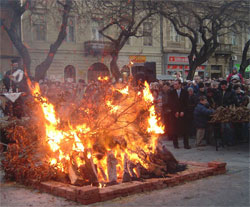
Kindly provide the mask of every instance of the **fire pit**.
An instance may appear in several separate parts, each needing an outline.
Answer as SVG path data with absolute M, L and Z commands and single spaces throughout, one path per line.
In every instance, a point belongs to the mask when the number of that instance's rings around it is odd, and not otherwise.
M 226 173 L 226 163 L 216 162 L 203 163 L 191 162 L 181 162 L 187 165 L 187 170 L 174 174 L 170 174 L 165 178 L 157 178 L 145 179 L 142 181 L 133 181 L 110 186 L 103 187 L 87 186 L 80 187 L 72 185 L 54 181 L 39 182 L 36 180 L 31 180 L 26 184 L 40 190 L 40 191 L 52 194 L 58 196 L 87 205 L 88 204 L 110 200 L 118 197 L 122 197 L 154 190 L 157 190 L 178 185 L 191 181 L 204 178 L 210 176 L 222 174 Z
M 89 86 L 86 91 L 85 96 L 81 101 L 76 101 L 64 106 L 60 102 L 51 104 L 47 98 L 41 95 L 39 84 L 29 84 L 34 100 L 30 107 L 33 112 L 32 118 L 22 125 L 18 125 L 9 129 L 8 133 L 13 142 L 9 146 L 2 163 L 7 178 L 36 187 L 43 191 L 67 198 L 85 204 L 108 200 L 116 197 L 165 187 L 178 184 L 186 181 L 225 172 L 225 164 L 213 163 L 203 165 L 178 162 L 169 150 L 157 143 L 159 136 L 164 133 L 164 127 L 156 113 L 152 95 L 147 83 L 142 87 L 138 88 L 129 83 L 112 85 L 108 78 L 100 78 L 98 83 Z

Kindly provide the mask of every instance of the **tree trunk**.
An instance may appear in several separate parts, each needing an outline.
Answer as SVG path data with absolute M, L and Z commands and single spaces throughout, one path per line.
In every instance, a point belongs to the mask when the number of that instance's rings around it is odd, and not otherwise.
M 66 4 L 62 6 L 64 7 L 63 13 L 62 24 L 57 39 L 54 43 L 50 45 L 50 49 L 46 58 L 43 62 L 36 67 L 35 72 L 35 80 L 38 81 L 45 78 L 45 75 L 47 71 L 52 63 L 55 55 L 58 49 L 62 43 L 66 36 L 66 31 L 69 14 L 70 11 L 72 6 L 72 0 L 66 0 Z
M 130 175 L 129 172 L 128 165 L 128 161 L 129 161 L 127 157 L 127 155 L 126 153 L 124 157 L 123 170 L 123 177 L 122 182 L 128 182 L 132 180 Z
M 250 65 L 250 58 L 248 59 L 247 60 L 247 55 L 250 44 L 250 38 L 246 43 L 244 47 L 242 55 L 242 59 L 239 72 L 240 72 L 240 73 L 244 78 L 245 72 L 245 70 L 248 65 Z
M 187 78 L 187 80 L 193 80 L 195 72 L 196 72 L 196 65 L 193 63 L 189 63 L 189 67 L 190 67 Z
M 31 60 L 30 55 L 27 48 L 24 46 L 20 38 L 17 37 L 17 34 L 11 31 L 10 32 L 9 36 L 12 42 L 18 51 L 21 57 L 22 57 L 23 63 L 23 68 L 26 73 L 30 76 L 30 70 Z
M 113 77 L 115 78 L 116 82 L 118 82 L 120 77 L 121 77 L 121 76 L 118 65 L 117 64 L 118 56 L 118 52 L 113 52 L 115 53 L 111 54 L 112 59 L 110 63 L 110 69 Z
M 11 22 L 10 27 L 9 27 L 5 24 L 5 20 L 3 19 L 0 20 L 0 25 L 7 33 L 10 39 L 15 47 L 22 58 L 23 60 L 23 64 L 24 70 L 29 76 L 30 74 L 30 69 L 31 59 L 28 50 L 22 42 L 21 38 L 18 33 L 18 28 L 20 25 L 21 13 L 20 15 L 17 11 L 16 13 L 14 12 L 12 21 Z
M 243 63 L 241 63 L 240 68 L 240 70 L 239 71 L 243 78 L 244 76 L 245 78 L 245 72 L 246 68 L 250 65 L 250 59 L 248 59 Z

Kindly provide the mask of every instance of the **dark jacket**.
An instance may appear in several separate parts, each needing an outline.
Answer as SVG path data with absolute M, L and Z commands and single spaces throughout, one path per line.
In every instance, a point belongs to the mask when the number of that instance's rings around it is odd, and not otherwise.
M 217 107 L 217 102 L 215 98 L 213 97 L 215 96 L 207 96 L 207 100 L 209 104 L 210 107 L 214 109 L 218 108 Z
M 202 92 L 199 90 L 197 94 L 195 96 L 196 106 L 199 102 L 199 97 L 203 96 L 207 96 L 206 91 Z
M 194 123 L 196 128 L 206 128 L 208 120 L 210 119 L 210 115 L 215 111 L 211 109 L 209 109 L 204 105 L 200 103 L 195 107 L 194 114 Z
M 178 99 L 178 95 L 176 90 L 175 89 L 171 91 L 169 95 L 169 107 L 171 111 L 170 115 L 171 117 L 171 125 L 170 134 L 175 135 L 186 135 L 187 133 L 187 121 L 188 103 L 188 93 L 186 90 L 182 89 L 181 90 L 180 96 Z M 182 117 L 176 118 L 175 115 L 176 112 L 184 112 L 184 117 Z
M 12 73 L 12 70 L 10 70 L 6 72 L 4 77 L 3 80 L 3 84 L 4 84 L 6 89 L 7 89 L 8 92 L 11 86 L 12 86 L 12 89 L 15 93 L 16 89 L 16 88 L 14 84 L 12 83 L 11 85 L 11 81 L 9 77 Z
M 163 92 L 162 95 L 162 101 L 163 113 L 167 113 L 169 109 L 169 98 L 170 90 L 166 92 Z
M 236 94 L 239 104 L 241 104 L 245 95 L 244 92 L 240 92 L 242 93 L 236 93 Z
M 182 89 L 181 90 L 180 96 L 178 99 L 178 95 L 176 90 L 175 89 L 171 91 L 169 95 L 169 105 L 171 109 L 171 110 L 173 113 L 180 112 L 185 112 L 183 113 L 187 112 L 188 106 L 188 92 L 186 90 Z
M 195 95 L 192 95 L 188 97 L 188 111 L 187 109 L 188 114 L 187 112 L 188 119 L 191 119 L 192 122 L 194 109 L 196 105 L 196 99 Z
M 233 90 L 227 89 L 224 94 L 223 96 L 223 91 L 221 90 L 219 91 L 218 96 L 218 101 L 217 105 L 220 106 L 225 106 L 223 107 L 233 105 L 239 106 L 238 99 L 236 94 Z

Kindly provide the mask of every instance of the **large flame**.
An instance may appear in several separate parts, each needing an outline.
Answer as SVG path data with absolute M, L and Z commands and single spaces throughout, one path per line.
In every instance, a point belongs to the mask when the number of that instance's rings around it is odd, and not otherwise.
M 33 85 L 29 82 L 32 94 L 36 99 L 42 109 L 43 123 L 45 127 L 45 141 L 48 145 L 50 149 L 48 161 L 54 168 L 63 172 L 68 172 L 68 163 L 73 162 L 72 157 L 74 157 L 74 161 L 78 167 L 85 163 L 82 155 L 85 151 L 87 154 L 87 159 L 91 159 L 97 167 L 97 172 L 99 181 L 106 181 L 108 176 L 107 171 L 107 153 L 113 153 L 118 162 L 117 167 L 117 176 L 121 178 L 123 171 L 124 156 L 127 156 L 129 160 L 147 167 L 147 163 L 144 163 L 138 154 L 138 149 L 142 149 L 145 152 L 154 152 L 156 146 L 156 142 L 159 135 L 164 133 L 164 127 L 160 122 L 160 117 L 157 117 L 153 103 L 154 99 L 150 91 L 149 85 L 145 81 L 145 87 L 142 92 L 137 90 L 130 85 L 112 86 L 106 90 L 108 95 L 102 96 L 105 99 L 98 100 L 101 102 L 91 102 L 97 104 L 90 109 L 87 104 L 78 108 L 85 115 L 79 119 L 80 123 L 71 124 L 69 119 L 66 127 L 61 127 L 62 121 L 55 109 L 54 105 L 50 103 L 46 97 L 41 96 L 40 88 L 38 84 Z M 138 121 L 140 115 L 140 111 L 148 111 L 145 121 Z M 109 79 L 105 77 L 99 79 L 101 82 Z M 98 154 L 101 150 L 102 156 L 98 158 Z M 144 136 L 141 135 L 143 132 Z

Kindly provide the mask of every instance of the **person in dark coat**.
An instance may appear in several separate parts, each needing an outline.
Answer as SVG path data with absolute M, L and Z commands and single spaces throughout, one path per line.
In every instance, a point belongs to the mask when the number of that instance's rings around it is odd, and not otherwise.
M 11 62 L 11 69 L 6 72 L 3 79 L 3 82 L 8 92 L 16 92 L 17 87 L 16 83 L 17 83 L 16 77 L 13 76 L 13 74 L 17 74 L 15 73 L 20 72 L 16 70 L 20 70 L 19 67 L 19 60 L 17 59 L 12 59 Z M 22 80 L 23 76 L 23 74 L 21 74 L 22 77 L 20 77 Z M 20 75 L 18 75 L 18 79 L 19 77 Z M 20 80 L 17 81 L 20 82 Z
M 179 148 L 178 143 L 178 136 L 183 136 L 184 148 L 186 149 L 190 149 L 188 137 L 187 133 L 187 121 L 188 101 L 188 93 L 186 90 L 182 89 L 182 85 L 181 80 L 177 80 L 175 81 L 174 82 L 174 89 L 170 92 L 169 97 L 169 105 L 171 112 L 170 114 L 171 118 L 171 133 L 173 141 L 173 144 L 175 148 Z
M 8 104 L 6 108 L 6 114 L 16 116 L 17 118 L 21 118 L 24 114 L 23 109 L 25 104 L 24 103 L 27 94 L 28 88 L 25 76 L 23 71 L 20 66 L 20 59 L 16 58 L 11 60 L 11 66 L 12 68 L 8 71 L 6 73 L 3 79 L 3 82 L 7 91 L 11 93 L 14 92 L 24 92 L 14 103 L 10 102 L 8 102 Z
M 245 96 L 244 92 L 241 88 L 241 86 L 237 84 L 236 86 L 235 84 L 233 88 L 236 94 L 239 104 L 240 106 L 242 103 L 243 97 Z
M 220 106 L 224 106 L 224 107 L 232 105 L 239 106 L 238 99 L 236 93 L 231 88 L 228 84 L 226 80 L 222 80 L 220 84 L 220 89 L 218 93 L 218 101 L 217 105 Z
M 170 117 L 169 100 L 169 96 L 171 89 L 170 83 L 168 82 L 166 83 L 164 83 L 162 90 L 162 115 L 165 127 L 165 135 L 170 135 L 169 134 L 169 126 L 171 122 Z M 168 137 L 168 139 L 172 139 L 169 136 Z
M 237 106 L 239 106 L 238 99 L 236 93 L 231 88 L 228 84 L 226 80 L 222 80 L 220 84 L 220 89 L 218 93 L 218 104 L 216 105 L 226 107 L 234 105 Z M 226 144 L 230 146 L 234 145 L 235 141 L 233 126 L 234 125 L 230 122 L 226 122 L 228 123 L 221 123 L 222 139 L 222 145 Z
M 195 107 L 194 112 L 194 122 L 196 129 L 196 146 L 205 146 L 201 144 L 203 140 L 205 135 L 205 130 L 207 126 L 207 123 L 210 117 L 210 115 L 215 111 L 212 109 L 208 109 L 208 102 L 206 97 L 204 96 L 200 96 L 198 105 Z
M 199 102 L 199 97 L 202 96 L 206 96 L 206 91 L 205 86 L 203 82 L 199 82 L 198 85 L 199 89 L 196 95 L 196 104 L 200 103 Z
M 217 105 L 216 105 L 218 102 L 216 98 L 217 98 L 216 95 L 216 90 L 212 89 L 213 88 L 208 88 L 207 91 L 207 100 L 209 104 L 210 107 L 214 109 L 218 108 L 217 107 Z
M 190 86 L 187 90 L 189 95 L 188 100 L 188 105 L 187 118 L 188 130 L 188 134 L 189 136 L 193 136 L 195 133 L 195 131 L 193 121 L 193 115 L 194 109 L 196 105 L 196 98 L 194 94 L 193 88 L 191 87 Z

